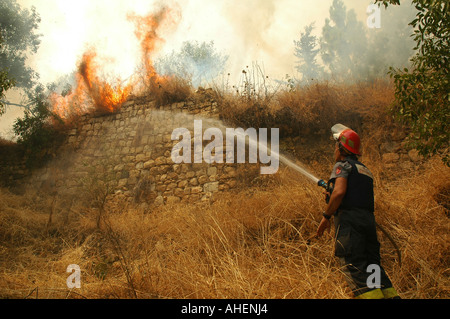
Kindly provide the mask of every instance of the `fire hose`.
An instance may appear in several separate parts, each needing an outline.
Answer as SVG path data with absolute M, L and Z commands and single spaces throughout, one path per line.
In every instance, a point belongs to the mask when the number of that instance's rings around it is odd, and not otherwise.
M 388 238 L 394 247 L 397 253 L 400 268 L 401 266 L 401 252 L 397 244 L 393 238 L 386 229 L 375 221 L 376 227 L 378 227 L 383 234 Z M 329 182 L 328 183 L 323 180 L 318 180 L 317 185 L 325 189 L 327 193 L 326 198 L 326 202 L 328 203 L 330 199 L 330 197 L 333 191 L 334 185 Z

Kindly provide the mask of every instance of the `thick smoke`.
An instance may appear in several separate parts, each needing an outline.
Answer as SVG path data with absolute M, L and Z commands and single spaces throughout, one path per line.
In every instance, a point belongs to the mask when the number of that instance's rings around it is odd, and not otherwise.
M 276 13 L 277 9 L 276 2 L 271 0 L 266 1 L 252 0 L 247 1 L 233 2 L 225 2 L 222 9 L 229 22 L 230 26 L 236 36 L 235 45 L 243 53 L 242 56 L 251 55 L 260 50 L 268 52 L 271 52 L 275 49 L 267 34 L 276 18 Z
M 295 70 L 294 40 L 299 40 L 300 33 L 306 26 L 315 21 L 315 28 L 312 32 L 319 40 L 322 36 L 325 19 L 330 17 L 329 10 L 334 0 L 316 2 L 293 0 L 265 0 L 227 1 L 177 0 L 163 3 L 169 7 L 178 6 L 181 18 L 179 25 L 175 30 L 169 26 L 162 35 L 161 53 L 151 58 L 155 60 L 181 48 L 185 41 L 203 43 L 214 42 L 214 47 L 221 56 L 228 56 L 227 64 L 223 66 L 223 74 L 231 73 L 230 85 L 238 84 L 242 70 L 256 62 L 263 66 L 265 74 L 271 79 L 283 79 L 287 73 L 292 77 L 302 78 Z M 54 0 L 16 0 L 24 9 L 34 6 L 41 19 L 38 29 L 40 43 L 38 51 L 28 59 L 27 65 L 40 76 L 40 81 L 44 84 L 52 82 L 67 74 L 74 72 L 87 47 L 95 45 L 98 61 L 106 61 L 100 67 L 101 73 L 97 76 L 107 79 L 118 79 L 125 81 L 135 73 L 140 61 L 141 50 L 139 41 L 135 35 L 135 24 L 126 17 L 130 11 L 140 16 L 155 10 L 159 6 L 158 2 L 146 1 L 116 1 L 99 0 L 93 1 L 81 0 L 74 2 Z M 366 37 L 366 43 L 361 43 L 358 55 L 364 57 L 366 62 L 362 62 L 357 65 L 361 72 L 372 74 L 385 72 L 389 66 L 402 67 L 407 59 L 412 53 L 413 42 L 409 36 L 412 31 L 408 24 L 414 18 L 415 10 L 407 1 L 398 6 L 389 6 L 387 10 L 382 8 L 380 29 L 369 29 L 366 24 L 367 14 L 366 9 L 373 1 L 348 0 L 344 1 L 347 11 L 354 10 L 359 27 L 353 30 L 347 30 L 347 38 L 353 40 L 357 37 L 351 32 L 363 32 Z M 320 54 L 317 62 L 324 64 Z M 13 0 L 0 0 L 5 3 Z
M 416 11 L 409 3 L 404 3 L 400 6 L 389 6 L 387 10 L 383 7 L 368 7 L 364 15 L 358 15 L 355 9 L 347 6 L 347 2 L 340 0 L 333 0 L 323 27 L 317 28 L 319 32 L 316 36 L 310 33 L 315 24 L 311 24 L 302 31 L 298 40 L 294 40 L 295 46 L 294 54 L 298 57 L 297 64 L 297 70 L 302 81 L 307 83 L 311 80 L 335 80 L 339 82 L 366 81 L 386 77 L 389 67 L 399 68 L 408 66 L 409 60 L 413 53 L 414 42 L 410 36 L 414 31 L 409 24 L 414 18 Z M 377 20 L 376 25 L 371 22 L 375 15 Z
M 164 1 L 164 5 L 171 7 L 178 5 L 182 18 L 176 32 L 165 32 L 161 56 L 180 49 L 185 41 L 208 43 L 213 40 L 215 47 L 223 56 L 230 56 L 223 72 L 238 76 L 242 69 L 256 61 L 264 65 L 268 76 L 272 78 L 282 78 L 286 74 L 295 74 L 295 61 L 293 40 L 298 40 L 300 32 L 307 25 L 315 21 L 314 34 L 320 36 L 333 1 L 329 0 L 313 3 L 308 1 L 288 0 L 256 0 L 213 2 L 201 0 L 181 0 L 169 2 Z M 144 1 L 79 1 L 75 4 L 53 0 L 40 1 L 21 0 L 25 7 L 35 5 L 42 18 L 39 30 L 44 34 L 37 58 L 32 65 L 46 83 L 50 77 L 59 72 L 70 73 L 74 70 L 78 61 L 85 50 L 85 45 L 95 44 L 99 57 L 103 56 L 109 59 L 104 69 L 106 74 L 120 73 L 122 79 L 126 79 L 134 73 L 139 54 L 139 45 L 134 35 L 134 24 L 127 19 L 127 12 L 133 12 L 142 15 L 158 7 L 158 2 Z M 343 1 L 348 10 L 354 9 L 362 29 L 369 37 L 375 33 L 379 34 L 377 43 L 366 49 L 372 53 L 372 59 L 377 61 L 386 56 L 386 62 L 398 63 L 406 47 L 403 42 L 410 39 L 403 29 L 413 19 L 404 18 L 405 12 L 414 13 L 414 9 L 404 2 L 399 6 L 389 6 L 387 10 L 382 9 L 382 24 L 379 30 L 369 29 L 366 24 L 367 15 L 366 8 L 374 1 Z

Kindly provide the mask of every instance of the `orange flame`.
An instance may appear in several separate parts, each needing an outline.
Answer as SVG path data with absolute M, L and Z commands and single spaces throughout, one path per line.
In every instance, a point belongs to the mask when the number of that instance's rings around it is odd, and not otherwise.
M 165 41 L 158 34 L 163 21 L 169 22 L 169 24 L 176 25 L 178 21 L 178 17 L 175 17 L 179 12 L 163 6 L 156 14 L 152 14 L 145 16 L 137 16 L 133 14 L 128 14 L 128 19 L 134 22 L 136 27 L 135 34 L 140 41 L 143 66 L 144 66 L 146 74 L 145 83 L 151 89 L 160 87 L 163 83 L 167 82 L 167 78 L 159 75 L 156 71 L 153 63 L 152 56 Z
M 93 62 L 96 55 L 96 52 L 88 52 L 83 55 L 82 61 L 79 67 L 79 72 L 90 95 L 93 100 L 95 108 L 98 110 L 109 112 L 113 112 L 120 107 L 123 102 L 125 102 L 132 89 L 131 83 L 124 87 L 120 85 L 113 88 L 110 84 L 104 81 L 100 80 L 96 73 L 98 66 Z
M 89 98 L 87 95 L 80 73 L 76 73 L 76 83 L 75 89 L 70 91 L 67 95 L 62 96 L 54 92 L 49 97 L 51 105 L 53 106 L 53 112 L 61 118 L 67 122 L 71 121 L 73 117 L 80 115 L 88 111 L 89 108 L 86 102 Z
M 98 67 L 95 61 L 96 54 L 95 51 L 88 51 L 83 56 L 77 72 L 75 90 L 64 97 L 55 93 L 50 96 L 50 100 L 53 106 L 53 111 L 64 120 L 72 117 L 72 116 L 81 114 L 88 111 L 93 105 L 94 109 L 106 112 L 115 112 L 127 98 L 131 92 L 132 88 L 132 83 L 122 88 L 121 84 L 114 87 L 105 81 L 102 81 L 96 74 Z
M 98 74 L 99 66 L 96 62 L 97 55 L 95 50 L 90 50 L 85 52 L 78 67 L 78 71 L 76 75 L 76 82 L 74 90 L 65 96 L 62 96 L 55 93 L 51 94 L 50 99 L 54 113 L 67 122 L 72 121 L 72 118 L 89 111 L 93 108 L 105 112 L 113 112 L 119 109 L 131 93 L 132 89 L 137 83 L 135 75 L 126 86 L 119 84 L 113 85 L 99 78 Z M 164 41 L 158 34 L 159 29 L 162 21 L 167 20 L 171 21 L 176 24 L 173 11 L 167 8 L 162 8 L 156 14 L 152 14 L 145 16 L 138 16 L 134 14 L 129 14 L 128 19 L 135 22 L 136 27 L 135 34 L 139 41 L 140 40 L 142 59 L 145 75 L 144 83 L 148 88 L 152 89 L 160 87 L 167 79 L 157 74 L 152 59 L 152 55 Z M 116 82 L 121 83 L 118 79 Z

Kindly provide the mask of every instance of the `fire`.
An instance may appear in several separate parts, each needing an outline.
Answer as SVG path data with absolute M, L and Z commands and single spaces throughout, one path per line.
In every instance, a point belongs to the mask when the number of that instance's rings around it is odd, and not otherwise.
M 86 102 L 89 100 L 87 93 L 80 74 L 78 72 L 76 75 L 76 84 L 74 89 L 71 89 L 68 93 L 64 95 L 60 95 L 54 92 L 49 97 L 50 102 L 53 107 L 53 112 L 59 116 L 62 119 L 66 121 L 71 121 L 72 118 L 82 114 L 89 111 L 89 107 Z
M 113 112 L 120 107 L 123 102 L 125 102 L 132 89 L 132 85 L 129 84 L 123 88 L 120 84 L 114 87 L 105 81 L 102 81 L 96 74 L 98 67 L 95 63 L 96 52 L 88 52 L 83 55 L 82 61 L 79 67 L 79 73 L 84 84 L 87 89 L 96 109 L 99 110 L 109 112 Z
M 167 78 L 159 75 L 155 69 L 152 56 L 160 47 L 164 43 L 164 39 L 159 36 L 159 32 L 163 21 L 176 26 L 179 17 L 178 15 L 178 11 L 164 7 L 155 14 L 151 14 L 146 16 L 139 16 L 132 14 L 128 14 L 128 19 L 134 22 L 136 27 L 135 34 L 140 41 L 142 58 L 142 63 L 145 70 L 145 85 L 151 90 L 159 87 L 167 82 Z
M 90 49 L 84 53 L 78 66 L 75 82 L 74 89 L 68 94 L 64 96 L 54 93 L 49 98 L 52 105 L 54 113 L 66 121 L 71 121 L 72 117 L 88 112 L 93 109 L 98 111 L 107 112 L 113 112 L 117 111 L 130 95 L 134 87 L 138 85 L 137 76 L 133 76 L 128 80 L 126 85 L 123 85 L 119 79 L 116 79 L 114 85 L 103 79 L 99 75 L 101 70 L 95 49 Z M 139 16 L 134 14 L 130 14 L 126 17 L 135 23 L 135 35 L 140 42 L 141 56 L 142 63 L 145 74 L 143 84 L 152 91 L 154 89 L 159 87 L 167 81 L 165 77 L 158 75 L 153 64 L 152 56 L 155 52 L 165 42 L 159 35 L 159 30 L 163 21 L 176 22 L 174 16 L 174 11 L 167 8 L 162 8 L 156 14 L 152 14 L 145 16 Z
M 96 55 L 96 51 L 87 51 L 83 56 L 78 68 L 76 76 L 76 83 L 74 91 L 64 97 L 55 93 L 50 96 L 50 100 L 53 106 L 53 111 L 61 118 L 67 120 L 73 116 L 82 114 L 89 111 L 93 108 L 96 110 L 106 112 L 114 112 L 125 102 L 132 90 L 132 83 L 125 86 L 119 84 L 114 86 L 100 78 L 97 74 L 99 68 L 95 61 Z

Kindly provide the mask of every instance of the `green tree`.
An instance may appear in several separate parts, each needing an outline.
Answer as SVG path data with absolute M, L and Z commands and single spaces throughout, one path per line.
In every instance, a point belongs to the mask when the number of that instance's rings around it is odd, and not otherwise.
M 0 34 L 3 41 L 0 51 L 0 69 L 8 71 L 11 77 L 15 79 L 17 87 L 24 88 L 31 88 L 38 76 L 31 68 L 26 65 L 26 61 L 29 54 L 33 54 L 37 52 L 40 42 L 40 34 L 35 34 L 41 20 L 39 15 L 33 6 L 30 10 L 24 9 L 14 0 L 0 0 Z
M 410 59 L 414 53 L 414 48 L 415 44 L 411 36 L 413 32 L 413 27 L 408 23 L 414 19 L 416 10 L 412 5 L 410 1 L 406 1 L 402 6 L 390 6 L 384 10 L 381 10 L 381 28 L 366 28 L 368 41 L 367 56 L 368 72 L 368 79 L 373 79 L 387 76 L 390 67 L 404 68 L 410 66 Z
M 6 91 L 11 88 L 15 86 L 15 81 L 9 77 L 9 75 L 7 71 L 3 69 L 0 68 L 0 115 L 4 113 L 5 111 L 5 103 L 2 101 L 4 100 Z M 0 49 L 1 47 L 3 42 L 1 36 L 0 39 Z
M 311 33 L 314 28 L 314 23 L 312 23 L 305 27 L 303 32 L 301 32 L 299 41 L 294 40 L 294 54 L 298 59 L 296 67 L 297 71 L 302 74 L 302 81 L 308 82 L 313 79 L 322 79 L 323 67 L 318 64 L 317 60 L 317 56 L 319 52 L 318 44 L 318 40 L 316 36 L 311 35 Z
M 9 78 L 9 76 L 7 72 L 2 70 L 0 72 L 0 115 L 2 115 L 5 111 L 5 103 L 2 101 L 4 100 L 6 91 L 11 88 L 15 86 L 15 81 Z
M 31 106 L 30 109 L 26 109 L 23 118 L 17 118 L 13 126 L 13 130 L 18 138 L 17 143 L 25 148 L 28 154 L 28 162 L 29 166 L 35 166 L 40 164 L 50 156 L 49 150 L 60 140 L 64 137 L 58 133 L 58 123 L 62 128 L 64 124 L 50 109 L 50 106 L 48 101 L 49 89 L 46 90 L 43 86 L 39 84 L 34 89 L 27 92 L 28 98 Z
M 325 19 L 325 24 L 322 30 L 322 36 L 320 40 L 320 48 L 322 60 L 329 69 L 333 78 L 337 80 L 358 80 L 363 76 L 367 74 L 366 54 L 367 50 L 367 40 L 364 26 L 362 22 L 358 21 L 354 10 L 347 10 L 344 4 L 341 0 L 334 0 L 330 10 L 330 18 Z
M 413 0 L 412 2 L 417 10 L 416 17 L 410 23 L 414 28 L 415 54 L 411 60 L 411 69 L 391 68 L 390 73 L 394 81 L 396 92 L 396 102 L 393 107 L 393 111 L 399 120 L 411 128 L 411 144 L 424 156 L 440 154 L 446 164 L 450 166 L 449 148 L 450 134 L 450 112 L 449 108 L 450 100 L 450 81 L 449 66 L 450 48 L 449 44 L 450 38 L 450 2 L 446 0 L 435 0 L 431 1 L 419 0 Z M 387 1 L 376 0 L 376 2 L 383 3 L 386 7 L 390 4 L 399 4 L 399 0 L 391 0 Z
M 223 70 L 228 57 L 217 52 L 214 46 L 214 41 L 198 43 L 197 41 L 193 42 L 187 41 L 183 43 L 179 52 L 172 51 L 171 55 L 161 57 L 156 61 L 155 66 L 158 71 L 158 73 L 166 75 L 175 75 L 191 81 L 194 86 L 199 86 L 205 81 L 213 80 Z

